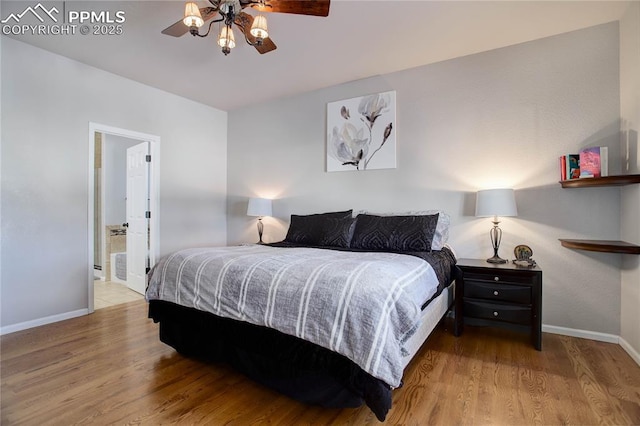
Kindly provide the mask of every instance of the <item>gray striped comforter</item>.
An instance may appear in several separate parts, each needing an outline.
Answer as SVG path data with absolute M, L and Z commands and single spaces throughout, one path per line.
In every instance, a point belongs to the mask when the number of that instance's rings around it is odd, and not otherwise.
M 436 292 L 438 281 L 432 267 L 424 260 L 414 256 L 386 253 L 336 251 L 310 248 L 282 248 L 252 245 L 248 246 L 188 249 L 176 252 L 162 259 L 153 269 L 146 294 L 147 300 L 162 300 L 213 313 L 217 315 L 273 328 L 316 344 L 346 356 L 368 373 L 394 387 L 400 386 L 403 371 L 402 344 L 419 323 L 421 305 Z

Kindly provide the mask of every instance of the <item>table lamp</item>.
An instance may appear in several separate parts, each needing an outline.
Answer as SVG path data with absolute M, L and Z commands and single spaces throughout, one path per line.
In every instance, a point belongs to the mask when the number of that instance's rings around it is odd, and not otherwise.
M 257 228 L 258 228 L 259 240 L 258 244 L 263 244 L 262 236 L 263 234 L 263 228 L 262 217 L 267 216 L 272 216 L 272 200 L 263 198 L 250 198 L 248 204 L 247 211 L 247 215 L 250 216 L 258 217 Z
M 500 258 L 498 252 L 502 236 L 502 230 L 498 227 L 499 223 L 498 216 L 517 216 L 517 210 L 514 193 L 513 189 L 490 189 L 477 191 L 475 217 L 488 217 L 493 216 L 493 223 L 494 227 L 490 230 L 490 236 L 494 252 L 494 256 L 488 259 L 486 262 L 500 264 L 507 263 L 507 260 Z

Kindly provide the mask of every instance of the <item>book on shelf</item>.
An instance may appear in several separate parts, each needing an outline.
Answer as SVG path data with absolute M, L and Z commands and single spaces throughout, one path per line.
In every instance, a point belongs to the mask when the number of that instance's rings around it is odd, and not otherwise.
M 603 177 L 608 176 L 608 147 L 590 147 L 581 150 L 579 156 L 580 178 L 589 177 Z
M 566 180 L 575 179 L 580 177 L 579 158 L 579 154 L 568 154 L 559 157 L 560 173 L 560 180 Z
M 579 154 L 568 154 L 567 157 L 567 173 L 568 179 L 574 179 L 579 178 L 580 174 L 579 161 Z

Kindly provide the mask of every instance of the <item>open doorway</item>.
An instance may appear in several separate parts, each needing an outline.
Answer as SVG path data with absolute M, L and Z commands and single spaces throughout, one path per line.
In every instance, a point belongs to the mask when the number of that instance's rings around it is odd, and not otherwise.
M 89 237 L 89 313 L 100 307 L 141 298 L 146 286 L 146 272 L 155 262 L 159 247 L 159 193 L 158 189 L 159 171 L 159 149 L 160 137 L 94 123 L 90 123 L 89 140 Z

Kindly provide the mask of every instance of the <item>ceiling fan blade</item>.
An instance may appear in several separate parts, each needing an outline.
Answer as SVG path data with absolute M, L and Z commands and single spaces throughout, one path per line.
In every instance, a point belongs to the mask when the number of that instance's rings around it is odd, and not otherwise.
M 189 27 L 180 20 L 168 27 L 161 31 L 162 34 L 179 37 L 189 32 Z M 199 9 L 203 19 L 205 22 L 211 19 L 215 16 L 218 9 L 211 7 L 205 7 Z
M 161 31 L 162 34 L 169 35 L 175 37 L 179 37 L 189 32 L 189 29 L 181 20 L 177 22 Z
M 259 53 L 262 54 L 267 53 L 276 49 L 277 47 L 271 39 L 270 37 L 265 39 L 264 39 L 261 45 L 258 45 L 254 46 Z
M 250 4 L 253 8 L 259 11 L 269 12 L 299 14 L 304 15 L 320 16 L 324 17 L 328 16 L 330 7 L 330 0 L 266 0 L 266 7 L 258 4 Z
M 250 30 L 253 23 L 254 17 L 251 15 L 244 12 L 240 12 L 235 18 L 234 22 L 238 27 L 245 35 L 249 42 L 254 43 L 256 42 L 256 38 L 252 35 L 251 36 Z M 264 39 L 261 45 L 256 45 L 254 46 L 259 53 L 264 54 L 276 49 L 277 47 L 273 42 L 269 36 L 268 38 Z

